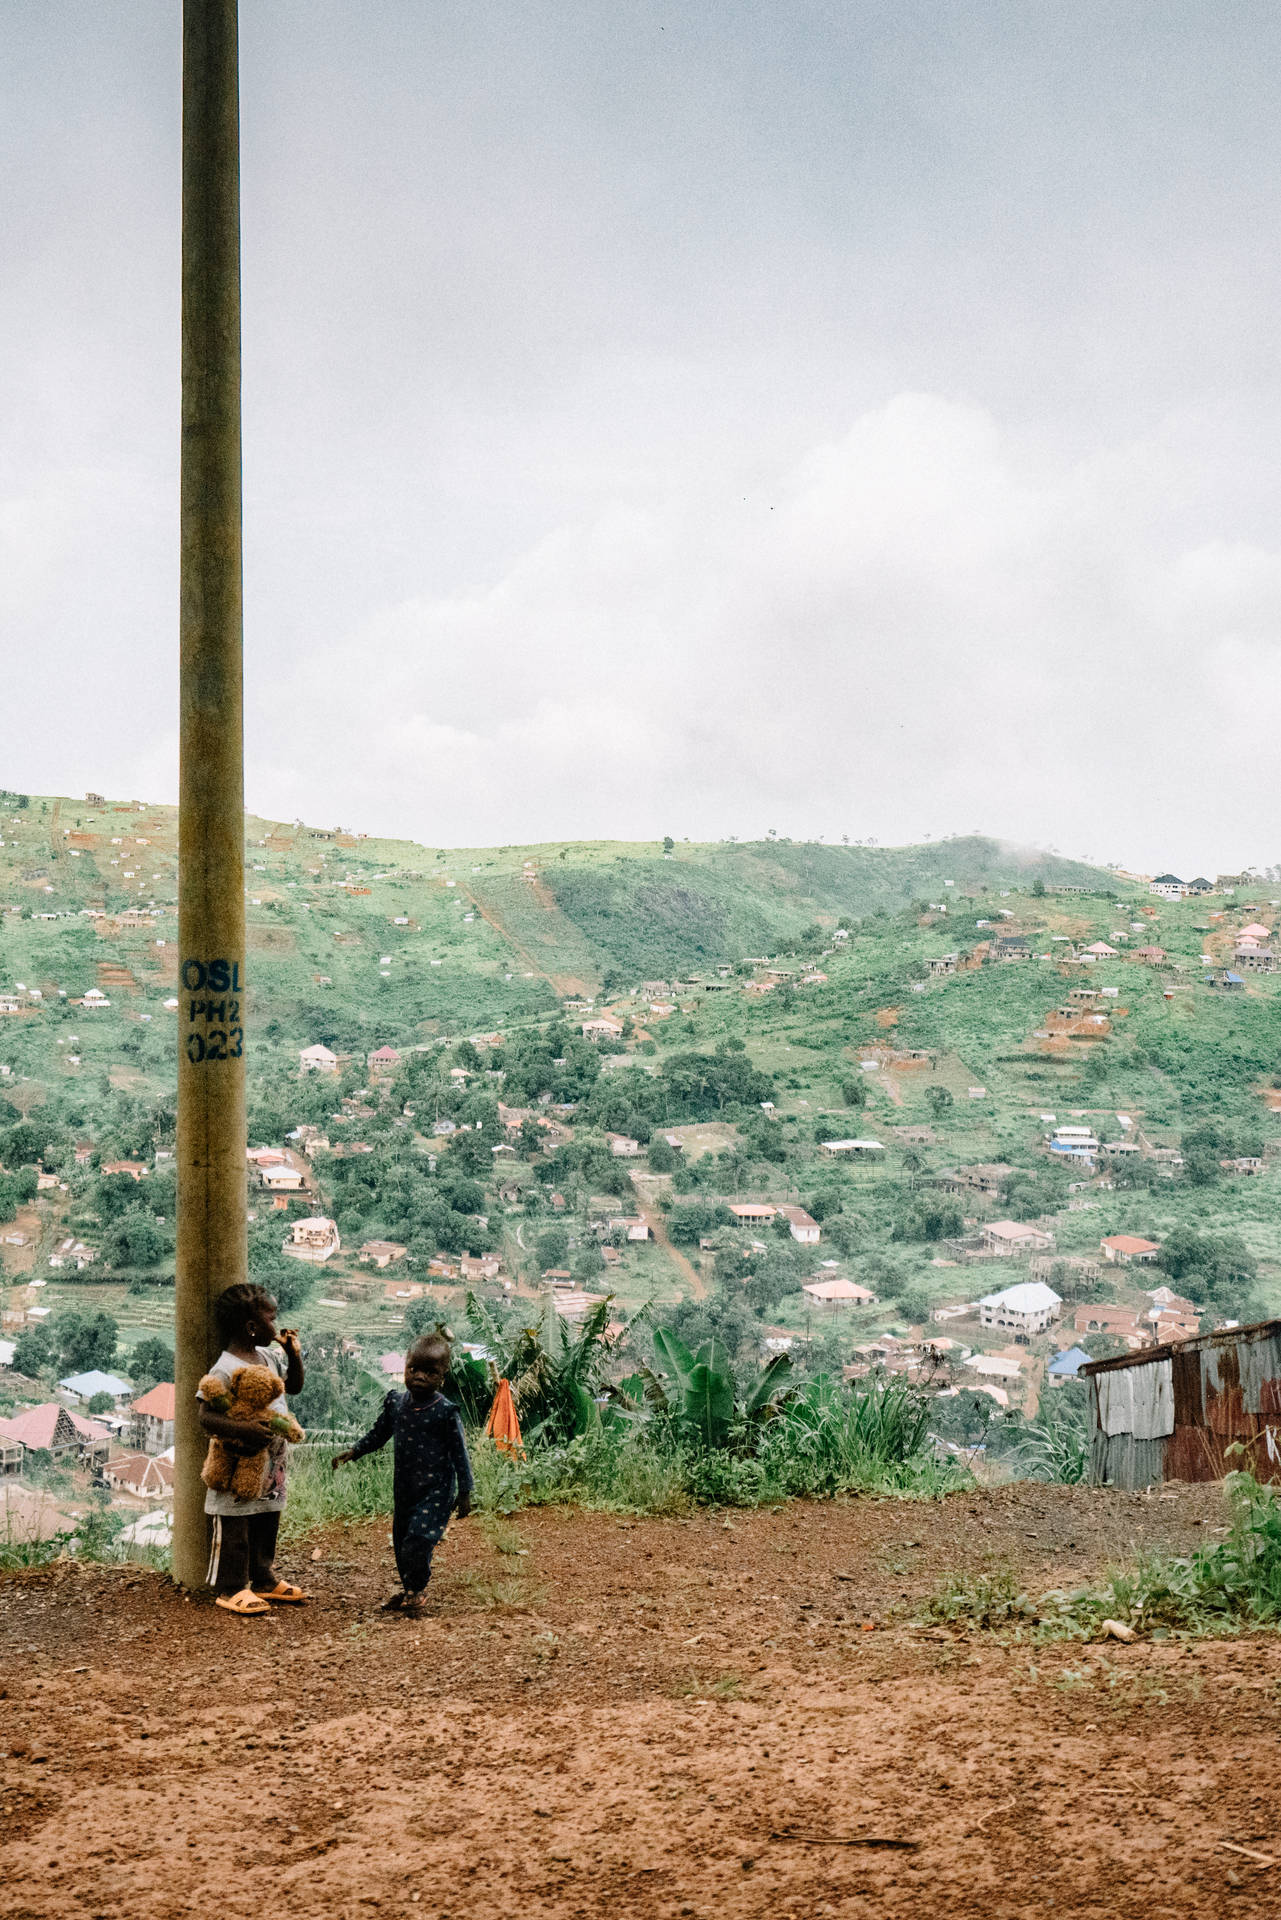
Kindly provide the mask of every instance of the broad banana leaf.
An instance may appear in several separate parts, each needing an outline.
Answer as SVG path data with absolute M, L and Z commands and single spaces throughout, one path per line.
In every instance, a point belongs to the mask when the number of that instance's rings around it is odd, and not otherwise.
M 714 1371 L 705 1364 L 696 1363 L 684 1383 L 682 1411 L 685 1418 L 696 1431 L 703 1444 L 710 1449 L 722 1446 L 728 1441 L 734 1413 L 734 1389 L 732 1379 L 726 1374 Z
M 664 1328 L 656 1328 L 654 1334 L 655 1351 L 661 1363 L 684 1391 L 696 1364 L 694 1356 L 674 1332 Z
M 787 1354 L 774 1355 L 765 1368 L 745 1401 L 744 1412 L 748 1418 L 752 1418 L 763 1410 L 773 1398 L 791 1369 L 791 1361 Z

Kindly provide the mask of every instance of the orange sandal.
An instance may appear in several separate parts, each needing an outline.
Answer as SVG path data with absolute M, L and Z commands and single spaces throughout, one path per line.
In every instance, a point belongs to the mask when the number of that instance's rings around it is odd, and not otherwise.
M 265 1600 L 248 1587 L 232 1595 L 217 1595 L 214 1603 L 218 1608 L 240 1616 L 245 1616 L 269 1613 L 270 1609 Z
M 310 1596 L 298 1586 L 281 1579 L 274 1589 L 264 1592 L 255 1591 L 255 1597 L 265 1601 L 286 1604 L 304 1604 Z

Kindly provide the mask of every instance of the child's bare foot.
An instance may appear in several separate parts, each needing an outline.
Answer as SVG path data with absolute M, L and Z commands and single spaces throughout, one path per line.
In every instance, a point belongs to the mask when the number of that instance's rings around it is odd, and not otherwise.
M 391 1595 L 380 1604 L 379 1610 L 386 1612 L 402 1610 L 405 1605 L 406 1596 L 402 1591 L 397 1591 Z

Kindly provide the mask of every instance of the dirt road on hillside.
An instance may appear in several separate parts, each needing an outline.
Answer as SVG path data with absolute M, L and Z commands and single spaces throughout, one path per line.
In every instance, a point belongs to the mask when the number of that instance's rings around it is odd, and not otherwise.
M 413 1624 L 374 1611 L 389 1574 L 385 1524 L 333 1532 L 285 1557 L 315 1591 L 311 1606 L 262 1621 L 230 1619 L 151 1574 L 64 1566 L 2 1581 L 4 1870 L 0 1914 L 9 1917 L 283 1920 L 477 1920 L 488 1914 L 550 1920 L 818 1920 L 818 1916 L 1129 1920 L 1263 1920 L 1281 1907 L 1280 1816 L 1281 1644 L 1273 1634 L 1217 1643 L 1031 1648 L 894 1622 L 948 1570 L 1010 1560 L 1035 1587 L 1080 1579 L 1137 1544 L 1192 1545 L 1222 1521 L 1217 1489 L 1184 1489 L 1161 1499 L 1022 1486 L 929 1505 L 855 1503 L 645 1522 L 555 1510 L 456 1525 L 440 1552 L 430 1617 Z

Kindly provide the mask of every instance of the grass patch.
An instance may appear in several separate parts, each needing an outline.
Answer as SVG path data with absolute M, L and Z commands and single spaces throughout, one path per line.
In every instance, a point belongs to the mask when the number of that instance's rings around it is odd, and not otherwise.
M 1049 1590 L 1034 1598 L 1009 1566 L 947 1581 L 927 1604 L 926 1620 L 1031 1640 L 1099 1638 L 1111 1621 L 1147 1637 L 1223 1635 L 1281 1624 L 1281 1500 L 1275 1487 L 1261 1485 L 1248 1473 L 1234 1473 L 1225 1482 L 1231 1523 L 1224 1540 L 1188 1556 L 1149 1555 L 1130 1568 L 1111 1570 L 1098 1585 Z

